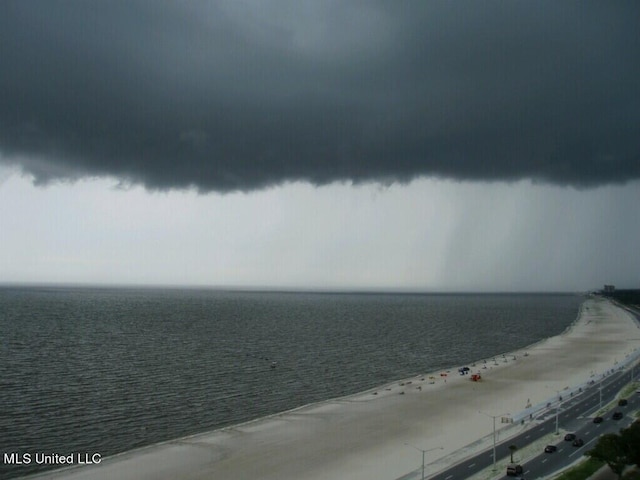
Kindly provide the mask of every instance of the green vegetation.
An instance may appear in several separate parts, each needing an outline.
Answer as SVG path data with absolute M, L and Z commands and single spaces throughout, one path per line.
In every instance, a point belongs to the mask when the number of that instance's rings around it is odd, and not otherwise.
M 592 458 L 590 458 L 563 472 L 562 474 L 555 478 L 555 480 L 585 480 L 593 474 L 603 466 L 605 462 Z
M 640 290 L 615 290 L 610 296 L 621 303 L 628 305 L 640 305 Z
M 640 468 L 640 422 L 635 421 L 630 427 L 620 430 L 620 434 L 606 434 L 601 436 L 593 449 L 584 454 L 590 458 L 600 460 L 608 464 L 612 471 L 622 478 L 622 471 L 629 465 L 634 465 Z
M 632 394 L 639 388 L 640 388 L 640 383 L 636 381 L 627 385 L 623 388 L 618 396 L 618 398 L 626 398 Z

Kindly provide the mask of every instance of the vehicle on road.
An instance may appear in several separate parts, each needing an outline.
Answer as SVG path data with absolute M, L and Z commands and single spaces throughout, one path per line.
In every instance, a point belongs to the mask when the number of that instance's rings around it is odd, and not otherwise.
M 506 471 L 507 476 L 518 476 L 522 474 L 523 472 L 523 468 L 520 464 L 511 463 L 507 465 L 507 473 Z
M 576 439 L 576 435 L 573 433 L 568 433 L 564 436 L 564 440 L 567 441 L 572 441 Z
M 617 411 L 612 415 L 612 419 L 615 420 L 619 420 L 623 418 L 623 413 L 619 411 Z
M 620 399 L 618 402 L 618 406 L 626 406 L 628 403 L 627 399 Z
M 547 453 L 552 453 L 557 451 L 557 446 L 553 445 L 548 445 L 544 448 L 544 452 Z
M 596 416 L 595 418 L 594 416 L 593 423 L 599 424 L 597 423 L 602 423 L 603 421 L 603 417 L 599 416 Z
M 572 444 L 575 447 L 581 447 L 584 445 L 584 441 L 580 438 L 578 438 L 574 440 Z

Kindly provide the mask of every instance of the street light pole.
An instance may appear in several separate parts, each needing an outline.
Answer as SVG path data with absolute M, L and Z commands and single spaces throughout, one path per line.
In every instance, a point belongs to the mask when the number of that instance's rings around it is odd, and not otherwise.
M 558 401 L 556 408 L 556 429 L 555 434 L 558 435 L 559 433 L 559 411 L 561 403 L 561 399 L 559 391 L 557 391 L 557 395 Z
M 440 449 L 441 450 L 445 447 L 442 447 L 442 446 L 429 449 L 421 449 L 409 443 L 405 443 L 405 445 L 410 446 L 415 449 L 421 452 L 422 454 L 422 480 L 426 479 L 425 478 L 425 454 L 428 452 Z
M 497 415 L 490 415 L 484 412 L 480 411 L 479 412 L 479 413 L 483 414 L 493 419 L 493 469 L 495 472 L 496 468 L 496 426 L 495 424 L 496 418 L 503 416 L 508 414 L 509 413 L 504 413 Z
M 599 402 L 600 406 L 599 409 L 602 410 L 602 381 L 604 380 L 601 380 L 599 384 Z

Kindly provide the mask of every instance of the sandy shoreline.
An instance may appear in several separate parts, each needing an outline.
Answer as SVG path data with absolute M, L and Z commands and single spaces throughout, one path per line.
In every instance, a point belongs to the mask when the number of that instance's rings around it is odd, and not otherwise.
M 338 478 L 391 480 L 406 475 L 420 466 L 422 454 L 416 449 L 444 448 L 427 453 L 427 461 L 440 468 L 468 450 L 470 444 L 491 433 L 494 415 L 497 427 L 509 426 L 501 420 L 529 421 L 529 413 L 560 395 L 569 395 L 571 391 L 634 358 L 640 353 L 640 330 L 630 314 L 602 299 L 586 300 L 577 321 L 561 335 L 544 340 L 521 350 L 469 365 L 472 374 L 478 372 L 483 376 L 481 382 L 473 382 L 452 368 L 446 377 L 439 372 L 417 376 L 354 395 L 306 406 L 224 429 L 167 442 L 104 459 L 99 465 L 85 466 L 35 476 L 50 479 L 231 479 L 334 479 Z

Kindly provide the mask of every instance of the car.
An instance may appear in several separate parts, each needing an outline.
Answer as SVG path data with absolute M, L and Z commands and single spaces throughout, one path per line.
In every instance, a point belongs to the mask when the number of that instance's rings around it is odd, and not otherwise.
M 553 445 L 548 445 L 544 448 L 544 452 L 547 453 L 552 453 L 557 451 L 557 446 Z
M 619 411 L 617 411 L 612 415 L 612 419 L 615 420 L 619 420 L 623 418 L 623 413 Z
M 523 472 L 523 468 L 520 464 L 511 463 L 507 465 L 507 473 L 506 471 L 507 476 L 512 476 L 519 477 Z
M 564 440 L 567 441 L 572 441 L 576 439 L 576 435 L 572 433 L 568 433 L 564 436 Z
M 595 416 L 597 417 L 594 417 L 593 422 L 594 423 L 598 424 L 603 422 L 603 417 L 599 416 Z
M 619 399 L 618 404 L 618 406 L 626 406 L 628 403 L 627 399 Z
M 584 441 L 580 438 L 578 438 L 573 441 L 572 445 L 576 447 L 581 447 L 584 445 Z

